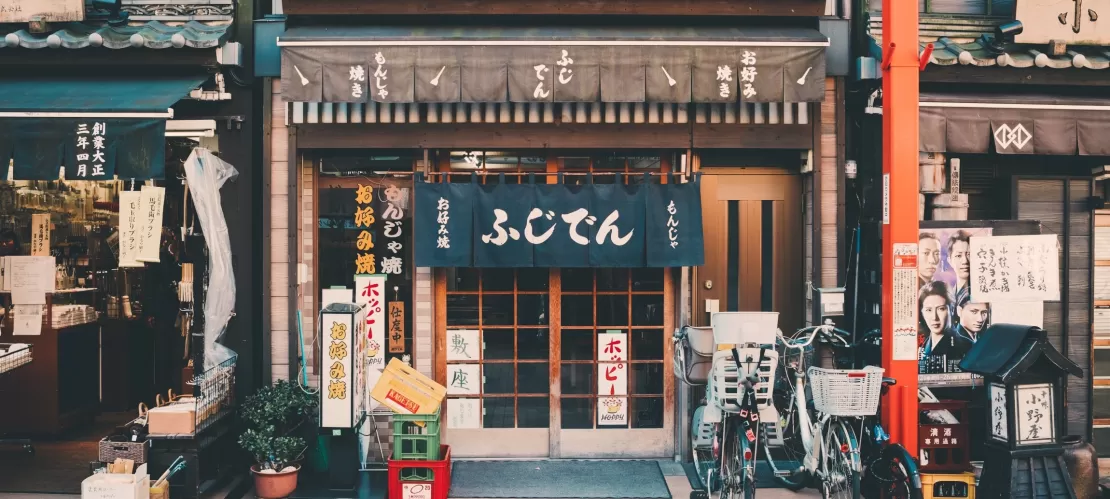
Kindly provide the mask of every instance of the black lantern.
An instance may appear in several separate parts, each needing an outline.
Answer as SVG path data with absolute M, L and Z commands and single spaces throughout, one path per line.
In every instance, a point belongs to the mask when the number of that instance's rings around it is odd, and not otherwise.
M 1037 327 L 997 324 L 985 329 L 960 364 L 961 370 L 984 376 L 989 433 L 986 437 L 984 463 L 977 496 L 981 498 L 1039 497 L 1070 498 L 1076 497 L 1063 457 L 1064 450 L 1061 440 L 1066 428 L 1066 417 L 1063 398 L 1066 376 L 1082 377 L 1082 370 L 1050 344 L 1045 331 Z

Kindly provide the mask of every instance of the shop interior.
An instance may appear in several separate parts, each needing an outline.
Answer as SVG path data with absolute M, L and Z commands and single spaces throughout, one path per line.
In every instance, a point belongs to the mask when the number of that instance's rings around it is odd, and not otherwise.
M 33 359 L 26 365 L 0 375 L 0 394 L 6 408 L 0 415 L 0 493 L 79 493 L 82 479 L 90 474 L 90 463 L 97 461 L 100 439 L 124 438 L 140 425 L 130 425 L 143 409 L 168 402 L 170 398 L 192 392 L 194 339 L 191 333 L 194 283 L 193 262 L 206 261 L 207 255 L 185 235 L 200 231 L 186 185 L 183 164 L 197 142 L 181 138 L 167 140 L 165 180 L 143 181 L 0 181 L 0 257 L 32 255 L 32 242 L 41 237 L 42 227 L 32 227 L 49 216 L 48 244 L 35 253 L 54 257 L 53 291 L 47 291 L 41 328 L 22 323 L 11 291 L 0 292 L 0 343 L 33 346 Z M 120 192 L 142 190 L 144 184 L 166 188 L 157 261 L 120 263 Z

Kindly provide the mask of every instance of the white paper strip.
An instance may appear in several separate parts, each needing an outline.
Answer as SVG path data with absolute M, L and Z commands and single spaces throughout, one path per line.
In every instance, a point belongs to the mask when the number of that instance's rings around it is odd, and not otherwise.
M 140 267 L 144 265 L 137 260 L 139 254 L 139 238 L 141 226 L 140 216 L 141 196 L 140 191 L 119 191 L 119 267 Z
M 452 429 L 475 429 L 481 427 L 481 403 L 480 399 L 472 398 L 448 398 L 447 403 L 447 413 L 448 417 L 447 428 Z
M 358 304 L 366 304 L 365 314 L 367 380 L 366 385 L 366 402 L 371 410 L 379 406 L 378 402 L 372 399 L 369 394 L 380 378 L 385 366 L 386 334 L 386 322 L 384 301 L 385 275 L 355 275 L 354 301 Z
M 18 336 L 24 335 L 28 336 L 32 335 L 34 336 L 41 335 L 43 316 L 43 309 L 42 305 L 34 304 L 36 305 L 15 305 L 13 308 L 13 335 Z
M 139 220 L 140 224 L 140 232 L 138 238 L 138 255 L 136 259 L 141 262 L 158 262 L 160 258 L 160 248 L 163 220 L 163 213 L 165 197 L 165 188 L 144 185 L 140 192 Z

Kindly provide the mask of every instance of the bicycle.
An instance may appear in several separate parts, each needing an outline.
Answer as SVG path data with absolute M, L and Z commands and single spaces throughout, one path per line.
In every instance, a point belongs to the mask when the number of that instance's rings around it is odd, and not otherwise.
M 844 338 L 850 334 L 827 324 L 800 330 L 791 338 L 780 337 L 783 364 L 782 375 L 776 379 L 776 402 L 781 415 L 776 424 L 768 424 L 765 432 L 764 457 L 774 473 L 774 479 L 788 489 L 797 491 L 815 482 L 824 497 L 861 497 L 864 469 L 871 480 L 882 479 L 892 491 L 902 485 L 909 498 L 920 498 L 920 481 L 914 462 L 900 445 L 890 444 L 876 418 L 880 394 L 896 380 L 882 377 L 883 369 L 869 366 L 861 369 L 822 369 L 814 366 L 806 370 L 807 358 L 813 353 L 809 348 L 818 337 L 833 346 L 852 351 L 856 348 Z M 880 449 L 878 458 L 871 460 L 869 452 L 876 448 Z M 854 425 L 857 421 L 861 427 L 857 437 Z M 860 436 L 867 445 L 861 452 Z M 811 419 L 810 400 L 816 417 Z M 786 457 L 775 459 L 775 452 Z
M 744 497 L 750 499 L 755 497 L 755 462 L 761 437 L 761 413 L 771 410 L 771 386 L 777 355 L 769 343 L 759 343 L 760 339 L 774 339 L 766 330 L 769 324 L 772 331 L 777 331 L 777 313 L 725 313 L 714 315 L 712 328 L 683 327 L 675 335 L 676 353 L 674 359 L 676 375 L 685 383 L 692 386 L 707 386 L 707 394 L 702 406 L 695 410 L 691 427 L 694 465 L 705 489 L 691 492 L 691 499 L 704 498 L 719 490 L 721 499 Z

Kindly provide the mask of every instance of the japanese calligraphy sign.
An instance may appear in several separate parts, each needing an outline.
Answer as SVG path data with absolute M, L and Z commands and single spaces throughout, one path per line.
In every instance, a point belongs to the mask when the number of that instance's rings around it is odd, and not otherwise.
M 637 184 L 589 184 L 581 186 L 489 183 L 485 185 L 428 183 L 417 180 L 416 185 L 416 265 L 436 267 L 655 267 L 701 265 L 704 259 L 699 183 Z
M 385 350 L 387 345 L 386 326 L 385 275 L 355 275 L 355 284 L 354 297 L 356 303 L 366 305 L 363 321 L 365 329 L 365 343 L 367 375 L 367 386 L 372 388 L 376 383 L 386 365 Z
M 600 362 L 626 362 L 628 359 L 628 334 L 625 332 L 611 332 L 597 335 L 597 360 Z
M 398 301 L 389 302 L 387 318 L 388 323 L 389 349 L 389 353 L 403 353 L 405 349 L 405 306 L 404 302 Z
M 163 178 L 165 168 L 165 119 L 121 119 L 97 120 L 54 118 L 9 119 L 0 125 L 0 154 L 14 162 L 14 180 L 58 180 L 60 166 L 64 168 L 64 178 L 71 180 L 111 180 L 115 178 L 142 180 Z
M 597 335 L 598 385 L 598 395 L 619 396 L 627 395 L 628 347 L 628 336 L 626 332 L 610 332 Z M 601 416 L 599 411 L 599 422 Z
M 293 84 L 283 87 L 297 94 L 314 91 L 321 92 L 324 101 L 360 103 L 372 101 L 386 103 L 402 103 L 413 102 L 414 92 L 414 71 L 416 59 L 416 50 L 412 48 L 392 47 L 375 47 L 354 52 L 332 51 L 329 55 L 329 64 L 322 65 L 314 61 L 308 61 L 294 56 L 287 61 L 283 59 L 283 74 L 290 70 Z
M 144 265 L 137 260 L 139 254 L 139 242 L 142 224 L 141 219 L 141 191 L 119 191 L 119 198 L 119 263 L 119 267 L 140 267 Z
M 1052 384 L 1043 384 L 1015 385 L 1014 390 L 1015 403 L 1016 439 L 1018 445 L 1029 445 L 1055 443 L 1055 404 Z
M 448 330 L 447 351 L 447 361 L 480 361 L 480 357 L 481 347 L 478 330 Z
M 160 250 L 163 221 L 163 211 L 165 196 L 165 187 L 144 185 L 140 192 L 140 198 L 139 215 L 141 226 L 139 237 L 138 255 L 136 259 L 141 262 L 158 262 L 160 258 Z
M 991 436 L 994 440 L 1004 441 L 1008 441 L 1008 411 L 1006 389 L 1005 385 L 994 383 L 989 384 L 990 412 Z
M 31 256 L 50 256 L 51 227 L 51 219 L 50 214 L 32 214 Z
M 1060 40 L 1070 45 L 1110 45 L 1110 21 L 1107 20 L 1110 15 L 1110 0 L 1017 0 L 1015 8 L 1015 18 L 1022 23 L 1023 29 L 1015 37 L 1016 43 L 1043 44 L 1048 43 L 1052 40 Z
M 597 400 L 598 405 L 597 410 L 597 426 L 628 426 L 628 405 L 629 399 L 626 397 L 599 397 Z
M 978 300 L 987 302 L 1004 301 L 1055 301 L 1060 299 L 1060 271 L 1057 235 L 1026 235 L 1017 236 L 974 237 L 970 238 L 970 253 L 975 259 L 971 269 L 972 294 Z
M 362 395 L 352 393 L 353 385 L 352 358 L 356 354 L 354 341 L 355 327 L 350 313 L 324 313 L 321 317 L 319 333 L 323 343 L 322 359 L 321 402 L 321 426 L 327 428 L 350 428 L 353 424 L 352 397 Z
M 447 393 L 450 395 L 479 395 L 483 381 L 480 364 L 447 364 Z
M 482 411 L 480 399 L 472 398 L 447 398 L 447 427 L 453 429 L 467 429 L 480 428 Z

